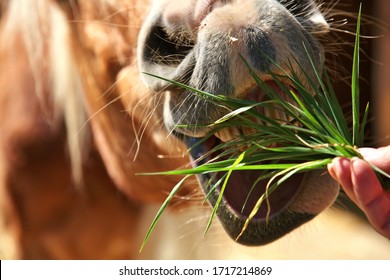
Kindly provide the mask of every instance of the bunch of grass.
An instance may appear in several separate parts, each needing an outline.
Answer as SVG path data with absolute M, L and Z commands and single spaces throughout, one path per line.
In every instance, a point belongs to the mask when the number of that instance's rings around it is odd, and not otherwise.
M 189 169 L 170 171 L 158 174 L 186 176 L 175 186 L 159 210 L 146 235 L 142 248 L 144 247 L 152 231 L 161 215 L 182 184 L 188 177 L 199 174 L 216 173 L 224 173 L 220 180 L 213 183 L 210 193 L 220 187 L 220 195 L 215 205 L 205 232 L 207 232 L 215 216 L 232 172 L 246 170 L 262 170 L 258 180 L 268 180 L 266 191 L 259 199 L 250 214 L 242 230 L 242 233 L 249 222 L 256 214 L 263 203 L 267 201 L 267 197 L 286 180 L 295 174 L 325 168 L 336 157 L 344 157 L 349 158 L 356 157 L 363 158 L 357 147 L 362 147 L 369 106 L 367 105 L 362 115 L 360 113 L 359 67 L 360 21 L 360 11 L 359 11 L 353 60 L 352 78 L 351 83 L 352 125 L 347 122 L 341 106 L 333 89 L 326 69 L 318 71 L 311 59 L 311 65 L 315 75 L 315 81 L 305 74 L 305 80 L 309 82 L 309 89 L 301 80 L 291 65 L 286 72 L 281 66 L 276 65 L 283 75 L 270 74 L 278 86 L 288 98 L 283 97 L 257 76 L 255 72 L 247 65 L 250 73 L 257 84 L 268 97 L 267 101 L 259 102 L 236 99 L 204 92 L 173 81 L 168 81 L 193 92 L 213 103 L 231 110 L 224 117 L 211 124 L 206 125 L 211 129 L 209 136 L 213 135 L 219 130 L 231 126 L 251 128 L 254 132 L 217 145 L 205 158 L 216 154 L 223 155 L 224 160 L 218 159 L 211 159 L 200 165 Z M 265 116 L 258 111 L 259 106 L 268 110 L 280 111 L 293 121 L 289 122 Z M 388 174 L 371 165 L 377 173 L 390 178 Z M 300 72 L 307 73 L 298 61 L 294 61 L 300 68 Z

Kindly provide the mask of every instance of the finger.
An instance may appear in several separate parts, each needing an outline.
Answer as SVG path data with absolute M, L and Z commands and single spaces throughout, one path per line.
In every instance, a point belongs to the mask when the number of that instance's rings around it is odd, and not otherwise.
M 355 195 L 352 189 L 351 173 L 350 168 L 350 160 L 346 158 L 335 158 L 332 162 L 330 166 L 331 171 L 330 172 L 331 174 L 340 184 L 349 198 L 356 203 L 355 200 L 356 200 Z
M 332 177 L 334 180 L 338 181 L 338 179 L 336 175 L 335 170 L 334 164 L 335 158 L 332 162 L 327 165 L 327 168 L 329 173 Z
M 378 232 L 387 237 L 390 238 L 390 195 L 384 192 L 381 185 L 374 172 L 371 168 L 369 164 L 362 160 L 355 158 L 351 162 L 351 177 L 353 186 L 353 190 L 357 205 L 363 210 L 371 224 Z
M 360 148 L 359 151 L 364 158 L 364 159 L 373 164 L 377 167 L 386 172 L 390 172 L 390 146 L 386 147 L 382 147 L 377 149 L 371 148 Z

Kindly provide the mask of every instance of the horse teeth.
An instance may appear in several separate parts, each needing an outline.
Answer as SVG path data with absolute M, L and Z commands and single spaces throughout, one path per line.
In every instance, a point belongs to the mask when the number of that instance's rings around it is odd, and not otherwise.
M 275 109 L 271 109 L 265 110 L 264 114 L 269 118 L 271 118 L 278 121 L 283 124 L 285 124 L 290 122 L 294 119 L 290 116 L 289 116 L 280 110 L 276 108 Z
M 247 135 L 256 133 L 257 131 L 255 128 L 243 126 L 244 127 L 239 127 L 231 126 L 233 127 L 229 127 L 222 129 L 215 133 L 215 136 L 221 140 L 221 141 L 226 142 L 230 141 L 236 138 L 241 135 Z M 263 114 L 268 117 L 274 119 L 278 121 L 282 124 L 284 124 L 288 123 L 292 121 L 292 118 L 281 111 L 282 110 L 276 109 L 266 109 L 268 110 L 264 110 Z M 255 122 L 261 125 L 264 125 L 264 122 L 258 118 L 253 118 L 253 122 Z
M 219 138 L 221 141 L 226 142 L 230 141 L 236 138 L 242 134 L 240 130 L 236 127 L 232 126 L 233 127 L 230 127 L 222 129 L 215 133 L 215 136 Z

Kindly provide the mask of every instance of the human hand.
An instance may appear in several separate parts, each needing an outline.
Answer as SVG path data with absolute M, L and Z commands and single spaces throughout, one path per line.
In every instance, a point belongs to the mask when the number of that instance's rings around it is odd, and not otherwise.
M 336 158 L 328 166 L 328 171 L 334 179 L 340 183 L 345 192 L 354 203 L 364 212 L 374 229 L 384 236 L 390 239 L 390 193 L 384 190 L 377 176 L 367 161 L 389 174 L 390 172 L 390 146 L 377 149 L 371 148 L 363 148 L 359 150 L 365 160 L 357 158 L 350 159 L 344 158 Z

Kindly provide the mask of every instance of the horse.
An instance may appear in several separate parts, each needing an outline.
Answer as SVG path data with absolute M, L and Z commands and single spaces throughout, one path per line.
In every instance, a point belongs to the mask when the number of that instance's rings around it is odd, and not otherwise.
M 294 56 L 303 65 L 309 64 L 303 43 L 317 67 L 323 63 L 324 51 L 319 38 L 331 30 L 319 4 L 312 0 L 155 0 L 149 1 L 127 0 L 34 0 L 2 0 L 0 16 L 0 175 L 2 234 L 9 237 L 11 258 L 36 259 L 120 259 L 137 258 L 145 226 L 144 215 L 146 205 L 160 205 L 183 176 L 144 176 L 139 173 L 156 172 L 188 168 L 198 156 L 187 152 L 192 143 L 209 132 L 197 123 L 212 122 L 223 116 L 223 111 L 189 92 L 146 74 L 149 73 L 187 84 L 200 90 L 242 99 L 261 94 L 243 63 L 242 55 L 261 78 L 272 84 L 268 72 L 277 70 L 264 56 L 264 52 L 284 68 Z M 268 219 L 262 211 L 251 222 L 237 241 L 246 245 L 264 245 L 282 237 L 313 218 L 334 203 L 339 193 L 339 185 L 322 171 L 297 176 L 287 183 L 286 192 L 275 192 L 272 214 Z M 231 181 L 241 183 L 239 188 L 229 186 L 217 213 L 224 229 L 233 239 L 237 238 L 249 213 L 240 211 L 256 174 L 237 172 Z M 172 210 L 199 204 L 204 192 L 208 194 L 207 178 L 201 177 L 186 180 L 171 201 Z M 215 135 L 214 143 L 231 140 L 239 132 L 233 127 Z M 219 194 L 218 189 L 207 198 L 214 206 Z M 187 128 L 177 128 L 178 123 L 188 124 Z M 257 200 L 258 193 L 250 200 L 252 204 Z M 206 145 L 200 149 L 213 149 Z

